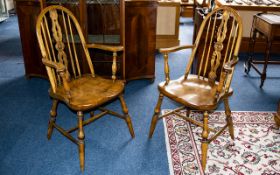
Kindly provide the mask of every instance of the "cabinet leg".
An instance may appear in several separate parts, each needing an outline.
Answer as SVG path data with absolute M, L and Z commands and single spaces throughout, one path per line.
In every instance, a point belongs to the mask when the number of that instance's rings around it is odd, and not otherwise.
M 264 84 L 265 78 L 266 80 L 267 65 L 270 58 L 270 51 L 272 43 L 273 42 L 269 39 L 267 39 L 267 44 L 266 53 L 265 60 L 263 68 L 263 71 L 261 75 L 261 81 L 260 88 L 262 88 Z
M 250 71 L 252 62 L 254 55 L 254 49 L 256 37 L 256 33 L 257 33 L 255 29 L 254 30 L 254 26 L 251 31 L 251 35 L 249 43 L 249 50 L 248 59 L 249 60 L 245 61 L 244 66 L 245 70 L 244 70 L 246 74 L 247 72 L 247 75 Z

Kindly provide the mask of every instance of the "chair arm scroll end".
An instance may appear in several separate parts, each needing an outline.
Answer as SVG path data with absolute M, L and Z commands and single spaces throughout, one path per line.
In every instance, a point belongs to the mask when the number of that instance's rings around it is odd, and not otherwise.
M 235 56 L 233 57 L 235 58 L 225 64 L 223 68 L 226 73 L 231 73 L 233 69 L 233 67 L 237 64 L 239 59 L 237 58 L 239 57 Z

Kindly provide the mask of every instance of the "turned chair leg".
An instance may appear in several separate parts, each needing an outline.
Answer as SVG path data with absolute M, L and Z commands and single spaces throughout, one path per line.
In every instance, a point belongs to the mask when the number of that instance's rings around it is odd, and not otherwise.
M 164 95 L 163 97 L 163 94 L 160 93 L 159 96 L 154 112 L 154 114 L 152 118 L 151 125 L 150 124 L 149 138 L 152 138 L 152 136 L 154 132 L 158 119 L 158 117 L 160 112 L 161 106 L 163 99 Z
M 224 102 L 225 109 L 226 119 L 229 129 L 229 132 L 232 139 L 234 139 L 234 130 L 233 123 L 232 119 L 231 112 L 229 105 L 229 101 L 227 97 L 226 99 L 225 97 Z
M 125 120 L 129 129 L 129 131 L 131 135 L 132 138 L 136 137 L 135 136 L 132 123 L 131 120 L 131 118 L 129 114 L 128 115 L 128 110 L 127 106 L 123 97 L 123 95 L 120 95 L 119 97 L 121 104 L 122 108 L 125 118 Z
M 84 171 L 85 153 L 85 146 L 84 139 L 85 137 L 83 127 L 83 121 L 84 117 L 83 112 L 79 111 L 77 112 L 78 120 L 78 147 L 79 151 L 80 167 L 81 171 Z
M 53 130 L 53 124 L 54 124 L 56 120 L 57 112 L 58 100 L 54 99 L 53 98 L 53 102 L 52 107 L 50 113 L 50 117 L 48 125 L 47 137 L 49 141 L 50 137 L 51 138 Z
M 202 141 L 201 147 L 202 151 L 202 167 L 205 172 L 206 167 L 207 157 L 208 145 L 209 143 L 208 138 L 209 132 L 208 123 L 208 119 L 209 115 L 207 111 L 205 111 L 203 115 L 203 124 Z

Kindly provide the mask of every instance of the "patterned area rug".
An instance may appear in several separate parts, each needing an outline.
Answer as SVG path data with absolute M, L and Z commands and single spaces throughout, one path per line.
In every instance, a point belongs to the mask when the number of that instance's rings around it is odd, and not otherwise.
M 233 119 L 235 130 L 235 140 L 232 141 L 227 130 L 209 145 L 206 171 L 203 173 L 200 161 L 201 147 L 201 143 L 200 142 L 202 129 L 191 124 L 180 118 L 173 115 L 163 119 L 164 125 L 167 150 L 170 172 L 171 175 L 211 174 L 220 175 L 245 175 L 249 174 L 256 175 L 280 175 L 280 131 L 276 126 L 273 119 L 273 113 L 269 112 L 232 112 Z M 225 122 L 225 116 L 224 112 L 215 112 L 209 115 L 209 122 L 212 127 L 215 128 L 221 127 Z M 196 112 L 192 112 L 191 116 L 199 120 L 202 120 L 202 113 Z M 181 113 L 186 114 L 183 110 Z M 168 110 L 164 110 L 166 113 Z

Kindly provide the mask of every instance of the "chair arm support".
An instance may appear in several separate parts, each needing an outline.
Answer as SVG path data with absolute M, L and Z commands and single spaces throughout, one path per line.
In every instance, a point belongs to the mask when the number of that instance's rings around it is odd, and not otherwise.
M 165 80 L 165 85 L 169 85 L 168 84 L 170 80 L 169 69 L 168 59 L 168 55 L 171 51 L 172 52 L 178 51 L 183 49 L 194 48 L 194 45 L 181 45 L 183 46 L 178 46 L 167 48 L 163 48 L 159 49 L 159 52 L 163 54 L 164 60 L 164 64 Z
M 42 60 L 43 64 L 56 70 L 56 71 L 61 78 L 63 83 L 64 90 L 65 90 L 69 98 L 70 98 L 70 87 L 68 82 L 70 81 L 70 77 L 69 73 L 64 65 L 61 63 L 54 62 L 49 60 L 45 58 L 42 58 Z
M 89 48 L 97 49 L 113 52 L 113 56 L 112 71 L 112 78 L 114 82 L 116 80 L 117 64 L 117 52 L 125 50 L 123 46 L 114 46 L 110 45 L 96 44 L 87 44 L 86 47 Z
M 105 45 L 102 44 L 86 44 L 87 49 L 88 48 L 97 49 L 108 51 L 115 52 L 123 51 L 124 47 L 122 46 Z
M 159 49 L 159 52 L 162 53 L 168 53 L 177 51 L 185 49 L 194 48 L 194 45 L 184 45 L 180 46 L 176 46 L 168 48 L 163 48 Z
M 51 61 L 45 58 L 42 58 L 42 61 L 44 65 L 55 69 L 57 72 L 62 72 L 66 71 L 66 68 L 63 64 Z
M 228 91 L 230 87 L 230 83 L 232 78 L 232 73 L 234 69 L 234 66 L 238 63 L 238 59 L 239 60 L 237 56 L 233 56 L 235 57 L 230 61 L 226 63 L 223 67 L 223 69 L 220 76 L 220 80 L 217 88 L 216 96 L 218 99 L 220 92 L 221 94 L 222 89 L 224 89 L 226 93 Z

